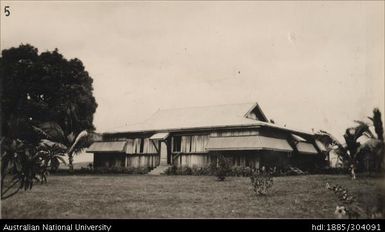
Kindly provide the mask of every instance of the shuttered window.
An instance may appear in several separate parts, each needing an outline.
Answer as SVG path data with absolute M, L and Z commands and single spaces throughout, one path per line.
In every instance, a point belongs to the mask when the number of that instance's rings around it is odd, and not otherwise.
M 136 138 L 134 139 L 128 139 L 126 149 L 126 153 L 129 154 L 154 154 L 158 153 L 159 145 L 159 141 L 152 141 L 148 138 Z
M 194 135 L 190 136 L 177 136 L 173 137 L 173 152 L 192 153 L 198 153 L 207 152 L 206 149 L 206 144 L 207 146 L 209 136 L 207 135 Z

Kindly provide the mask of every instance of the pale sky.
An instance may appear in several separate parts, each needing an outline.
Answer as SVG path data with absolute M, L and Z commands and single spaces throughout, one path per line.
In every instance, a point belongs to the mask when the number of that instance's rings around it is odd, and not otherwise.
M 98 132 L 141 121 L 160 108 L 174 108 L 235 103 L 258 102 L 268 118 L 272 118 L 279 124 L 303 130 L 322 129 L 330 132 L 339 138 L 347 127 L 354 125 L 353 120 L 363 119 L 372 114 L 373 107 L 378 107 L 384 112 L 384 1 L 368 2 L 323 2 L 319 1 L 303 2 L 249 2 L 197 2 L 123 2 L 103 1 L 65 2 L 1 1 L 1 50 L 27 42 L 38 48 L 40 52 L 57 48 L 67 58 L 80 58 L 94 81 L 94 93 L 98 106 L 94 121 Z M 6 17 L 2 11 L 5 5 L 10 5 L 11 16 Z

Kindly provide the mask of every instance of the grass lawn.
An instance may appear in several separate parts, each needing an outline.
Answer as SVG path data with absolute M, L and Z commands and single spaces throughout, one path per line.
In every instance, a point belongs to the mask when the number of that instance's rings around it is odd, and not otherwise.
M 96 175 L 92 176 L 49 176 L 47 185 L 35 185 L 31 191 L 22 192 L 1 202 L 2 218 L 9 218 L 333 218 L 335 208 L 338 203 L 336 196 L 325 187 L 326 182 L 333 184 L 339 184 L 347 188 L 358 198 L 359 202 L 377 205 L 378 193 L 385 193 L 384 180 L 380 178 L 368 178 L 352 181 L 348 176 L 338 175 L 319 175 L 275 177 L 271 193 L 267 196 L 255 196 L 252 190 L 249 178 L 241 177 L 229 177 L 223 182 L 216 181 L 215 177 L 205 176 L 158 176 L 136 175 Z

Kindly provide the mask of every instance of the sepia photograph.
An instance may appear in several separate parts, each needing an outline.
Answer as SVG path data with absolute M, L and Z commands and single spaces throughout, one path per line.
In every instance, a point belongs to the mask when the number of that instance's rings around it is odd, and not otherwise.
M 0 84 L 1 114 L 1 219 L 296 219 L 385 219 L 384 68 L 385 64 L 384 1 L 110 1 L 106 0 L 66 1 L 0 0 L 1 28 Z M 110 231 L 111 226 L 100 222 L 96 225 L 76 224 L 7 224 L 0 228 L 4 231 Z M 361 229 L 326 224 L 311 230 L 353 231 Z M 366 224 L 365 231 L 382 231 L 381 223 Z

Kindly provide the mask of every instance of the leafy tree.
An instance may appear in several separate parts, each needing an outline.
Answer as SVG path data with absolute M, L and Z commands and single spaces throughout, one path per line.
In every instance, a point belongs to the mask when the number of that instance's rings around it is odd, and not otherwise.
M 38 54 L 38 50 L 32 46 L 27 44 L 14 48 L 7 49 L 2 51 L 2 56 L 0 60 L 1 86 L 1 102 L 2 136 L 12 137 L 36 142 L 34 136 L 31 126 L 48 121 L 55 122 L 61 127 L 66 134 L 75 133 L 79 133 L 83 130 L 94 130 L 93 118 L 97 105 L 95 99 L 92 94 L 93 90 L 92 83 L 93 81 L 79 59 L 73 59 L 67 60 L 59 53 L 57 49 L 51 52 L 48 51 Z
M 55 170 L 64 155 L 68 155 L 72 167 L 72 158 L 75 153 L 89 144 L 80 142 L 80 138 L 84 138 L 87 133 L 94 131 L 93 118 L 97 105 L 93 94 L 92 79 L 79 59 L 65 59 L 56 49 L 51 52 L 47 51 L 39 54 L 37 48 L 28 44 L 3 50 L 0 59 L 0 91 L 1 105 L 0 109 L 1 121 L 1 175 L 2 198 L 11 196 L 21 189 L 27 189 L 32 188 L 33 182 L 39 180 L 45 182 L 48 169 Z
M 59 53 L 57 49 L 51 52 L 48 51 L 38 54 L 38 50 L 32 46 L 27 44 L 14 48 L 7 49 L 2 51 L 2 56 L 0 60 L 1 86 L 6 87 L 1 89 L 1 102 L 2 136 L 24 140 L 35 144 L 40 141 L 36 136 L 32 127 L 34 125 L 47 126 L 47 122 L 55 122 L 60 128 L 68 141 L 64 143 L 62 139 L 56 141 L 68 145 L 73 142 L 74 136 L 84 130 L 94 131 L 93 118 L 97 105 L 95 99 L 92 94 L 93 90 L 92 85 L 93 81 L 79 59 L 73 59 L 67 60 Z M 72 164 L 72 154 L 69 154 L 70 164 Z
M 22 189 L 26 190 L 32 188 L 34 181 L 45 182 L 47 173 L 48 157 L 43 157 L 38 153 L 33 145 L 24 143 L 20 140 L 16 139 L 2 138 L 1 143 L 2 150 L 1 157 L 1 199 L 5 199 L 11 197 Z

